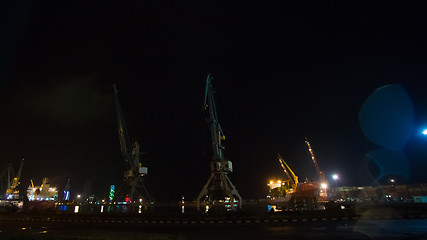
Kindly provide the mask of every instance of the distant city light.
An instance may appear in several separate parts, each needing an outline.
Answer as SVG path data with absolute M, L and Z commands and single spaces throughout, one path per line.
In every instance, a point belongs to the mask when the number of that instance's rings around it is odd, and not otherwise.
M 335 180 L 338 180 L 339 176 L 336 174 L 335 174 L 331 177 Z

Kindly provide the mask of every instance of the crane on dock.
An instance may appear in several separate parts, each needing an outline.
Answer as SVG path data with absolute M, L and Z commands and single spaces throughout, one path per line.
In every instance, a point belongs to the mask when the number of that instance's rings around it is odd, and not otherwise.
M 63 200 L 65 201 L 69 201 L 70 195 L 70 177 L 69 179 L 68 177 L 67 182 L 64 189 Z
M 323 172 L 319 167 L 317 161 L 315 157 L 309 141 L 306 136 L 305 141 L 305 142 L 308 148 L 310 155 L 315 167 L 317 175 L 318 175 L 320 185 L 320 189 L 319 196 L 322 198 L 326 199 L 327 195 L 327 181 L 325 176 Z
M 212 83 L 212 75 L 208 74 L 206 81 L 205 95 L 204 102 L 202 109 L 203 111 L 207 111 L 209 115 L 207 121 L 210 130 L 212 151 L 212 156 L 210 166 L 210 176 L 207 182 L 203 187 L 202 190 L 196 199 L 197 210 L 199 211 L 202 204 L 206 211 L 225 211 L 236 210 L 242 206 L 242 198 L 233 184 L 227 175 L 233 171 L 232 162 L 224 157 L 224 152 L 225 148 L 222 142 L 225 138 L 224 134 L 218 120 L 214 98 L 214 91 Z
M 122 156 L 126 165 L 126 169 L 124 173 L 124 181 L 122 187 L 118 191 L 116 196 L 119 202 L 125 201 L 129 203 L 142 203 L 147 204 L 150 200 L 150 196 L 144 185 L 143 177 L 147 175 L 148 171 L 147 167 L 143 167 L 140 158 L 140 147 L 139 143 L 135 140 L 131 141 L 127 130 L 124 118 L 119 100 L 117 86 L 114 84 L 113 86 L 114 90 L 119 136 L 121 150 Z
M 290 193 L 294 192 L 297 190 L 298 182 L 298 178 L 294 173 L 287 163 L 284 160 L 278 152 L 277 156 L 281 166 L 287 177 L 291 183 L 290 189 L 291 189 Z
M 15 174 L 12 164 L 8 164 L 10 165 L 0 174 L 1 183 L 1 186 L 4 187 L 3 180 L 4 182 L 4 178 L 6 178 L 6 184 L 5 188 L 2 189 L 2 194 L 5 194 L 4 197 L 9 200 L 15 200 L 19 199 L 19 192 L 18 187 L 20 183 L 20 181 L 22 170 L 24 163 L 24 158 L 22 158 L 20 166 L 18 172 Z

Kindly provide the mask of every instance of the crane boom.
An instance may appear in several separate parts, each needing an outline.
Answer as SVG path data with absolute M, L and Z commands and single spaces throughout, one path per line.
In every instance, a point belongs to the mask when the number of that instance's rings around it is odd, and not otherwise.
M 223 152 L 225 149 L 221 141 L 225 139 L 225 135 L 224 135 L 218 120 L 215 103 L 214 96 L 214 91 L 212 83 L 212 77 L 209 73 L 206 82 L 205 96 L 204 101 L 203 110 L 209 112 L 209 116 L 208 121 L 209 127 L 211 134 L 211 138 L 213 155 L 212 160 L 215 161 L 220 161 L 223 157 Z
M 323 172 L 320 169 L 317 162 L 311 147 L 310 143 L 306 137 L 305 139 L 305 143 L 307 144 L 310 155 L 315 167 L 317 174 L 319 178 L 320 184 L 320 189 L 319 196 L 326 200 L 327 197 L 327 181 L 325 177 Z
M 279 161 L 284 171 L 292 182 L 292 188 L 296 191 L 298 183 L 298 178 L 294 173 L 287 163 L 284 160 L 281 156 L 280 154 L 277 154 Z M 289 173 L 287 172 L 289 171 Z M 288 171 L 287 170 L 288 168 Z
M 292 177 L 290 175 L 281 159 L 279 157 L 279 162 L 288 179 L 288 180 L 293 181 Z
M 122 155 L 127 165 L 133 166 L 136 165 L 135 160 L 132 156 L 132 147 L 130 139 L 127 131 L 125 122 L 121 107 L 118 96 L 118 91 L 115 83 L 113 86 L 114 90 L 115 100 L 116 109 L 118 126 L 119 137 Z
M 311 147 L 310 143 L 306 137 L 305 139 L 305 143 L 307 144 L 310 155 L 315 167 L 320 182 L 323 183 L 325 182 L 325 178 L 323 173 L 320 169 L 317 162 Z

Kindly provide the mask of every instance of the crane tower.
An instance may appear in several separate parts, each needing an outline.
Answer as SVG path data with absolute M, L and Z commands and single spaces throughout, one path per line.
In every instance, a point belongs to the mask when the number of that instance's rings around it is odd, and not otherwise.
M 126 165 L 126 169 L 124 173 L 124 181 L 116 196 L 119 201 L 125 201 L 131 203 L 142 203 L 147 204 L 150 200 L 150 196 L 147 191 L 144 184 L 143 179 L 144 176 L 147 175 L 147 168 L 142 166 L 140 159 L 140 148 L 139 143 L 135 140 L 131 141 L 127 131 L 125 122 L 121 107 L 118 96 L 118 91 L 116 85 L 113 85 L 115 97 L 115 101 L 118 125 L 119 139 L 120 140 L 121 152 Z
M 225 211 L 235 210 L 242 207 L 242 198 L 233 184 L 227 175 L 232 172 L 232 162 L 225 158 L 223 154 L 225 149 L 222 141 L 226 139 L 219 123 L 216 110 L 214 98 L 214 91 L 212 83 L 212 75 L 208 74 L 206 85 L 204 103 L 202 110 L 208 112 L 207 122 L 209 126 L 211 136 L 212 156 L 210 166 L 210 176 L 207 182 L 202 189 L 196 200 L 197 209 L 200 210 L 201 205 L 206 208 L 204 210 Z

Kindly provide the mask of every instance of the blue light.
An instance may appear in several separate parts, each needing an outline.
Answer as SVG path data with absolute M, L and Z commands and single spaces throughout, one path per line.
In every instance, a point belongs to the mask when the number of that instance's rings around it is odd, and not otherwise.
M 67 201 L 69 200 L 70 192 L 68 191 L 64 191 L 64 200 Z

